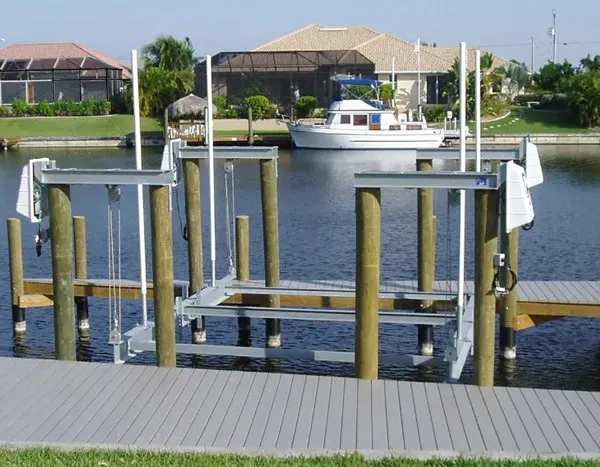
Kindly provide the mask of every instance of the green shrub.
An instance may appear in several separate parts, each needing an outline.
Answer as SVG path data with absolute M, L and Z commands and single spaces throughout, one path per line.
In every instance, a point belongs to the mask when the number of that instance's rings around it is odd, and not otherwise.
M 568 107 L 567 95 L 563 94 L 547 94 L 543 95 L 538 104 L 533 106 L 534 109 L 553 110 L 566 110 Z
M 34 110 L 35 115 L 44 116 L 54 116 L 55 114 L 55 107 L 46 100 L 43 100 L 43 101 L 35 105 Z
M 497 94 L 485 96 L 482 103 L 482 115 L 490 117 L 497 117 L 505 115 L 508 112 L 509 106 L 508 100 L 505 96 Z
M 230 107 L 225 110 L 224 117 L 225 118 L 231 119 L 235 119 L 239 118 L 239 113 L 240 115 L 239 109 L 236 107 Z
M 523 106 L 527 106 L 529 101 L 530 102 L 539 102 L 543 99 L 543 94 L 539 93 L 525 93 L 527 94 L 518 95 L 514 97 L 513 102 L 516 105 Z
M 310 117 L 313 112 L 319 105 L 318 99 L 313 96 L 306 95 L 300 97 L 296 103 L 295 106 L 296 113 L 299 118 L 305 118 Z
M 326 119 L 328 116 L 328 109 L 324 108 L 320 108 L 313 111 L 313 117 L 315 118 L 319 118 Z
M 14 115 L 18 116 L 22 116 L 26 114 L 27 114 L 29 106 L 25 100 L 18 99 L 13 101 L 11 105 Z
M 380 86 L 379 91 L 380 100 L 384 102 L 388 102 L 392 99 L 393 95 L 393 87 L 392 83 L 387 83 Z
M 244 99 L 244 104 L 246 113 L 248 108 L 252 108 L 252 119 L 257 120 L 265 118 L 265 115 L 269 112 L 272 107 L 271 103 L 267 97 L 260 95 L 250 96 Z
M 213 96 L 213 104 L 217 107 L 218 111 L 225 111 L 227 107 L 227 101 L 225 97 L 219 96 Z
M 437 104 L 424 110 L 425 115 L 427 122 L 440 122 L 444 121 L 447 111 L 446 106 Z

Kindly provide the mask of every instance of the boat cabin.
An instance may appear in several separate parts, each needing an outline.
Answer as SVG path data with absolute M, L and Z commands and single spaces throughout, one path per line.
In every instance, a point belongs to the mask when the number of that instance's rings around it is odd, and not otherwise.
M 358 99 L 351 99 L 333 102 L 328 110 L 328 115 L 325 125 L 331 128 L 350 129 L 387 130 L 411 130 L 416 129 L 421 130 L 425 126 L 425 122 L 409 122 L 405 113 L 400 113 L 396 114 L 393 110 L 387 109 L 383 109 L 366 101 Z

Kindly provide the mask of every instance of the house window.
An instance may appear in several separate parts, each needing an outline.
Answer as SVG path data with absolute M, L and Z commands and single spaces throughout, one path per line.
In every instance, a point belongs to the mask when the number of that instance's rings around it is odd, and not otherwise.
M 354 115 L 354 126 L 367 126 L 368 120 L 367 115 L 365 114 L 363 115 Z
M 340 117 L 340 123 L 343 124 L 351 124 L 351 117 L 350 115 L 346 115 L 342 114 Z
M 447 75 L 427 75 L 427 93 L 426 100 L 427 104 L 440 104 L 444 105 L 448 104 L 448 98 L 445 94 L 445 89 L 447 81 Z

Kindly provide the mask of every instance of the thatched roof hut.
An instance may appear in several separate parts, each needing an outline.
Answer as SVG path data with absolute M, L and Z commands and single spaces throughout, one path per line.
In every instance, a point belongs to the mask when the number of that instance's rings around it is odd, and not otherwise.
M 208 105 L 207 99 L 199 97 L 191 93 L 190 94 L 174 102 L 168 106 L 168 111 L 169 119 L 173 121 L 188 119 L 197 119 L 204 118 L 204 111 Z M 213 103 L 213 111 L 215 115 L 217 111 L 216 106 Z

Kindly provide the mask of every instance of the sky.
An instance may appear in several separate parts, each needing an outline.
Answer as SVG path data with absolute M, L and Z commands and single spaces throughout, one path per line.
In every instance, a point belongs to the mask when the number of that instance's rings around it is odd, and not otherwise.
M 557 60 L 561 62 L 565 59 L 575 63 L 588 54 L 600 54 L 600 0 L 504 0 L 500 2 L 485 0 L 436 0 L 375 2 L 371 0 L 304 0 L 297 2 L 282 0 L 195 0 L 190 1 L 140 0 L 0 0 L 3 4 L 0 17 L 0 47 L 16 43 L 59 42 L 76 42 L 118 59 L 130 62 L 132 48 L 140 49 L 161 34 L 168 34 L 180 39 L 189 36 L 198 56 L 227 51 L 247 51 L 311 23 L 332 27 L 365 26 L 379 32 L 391 33 L 405 40 L 414 41 L 418 38 L 431 44 L 435 42 L 440 46 L 457 46 L 460 41 L 465 41 L 469 47 L 478 46 L 501 57 L 531 64 L 531 36 L 535 36 L 535 63 L 536 69 L 552 58 L 552 43 L 549 31 L 553 21 L 552 10 L 557 12 Z

